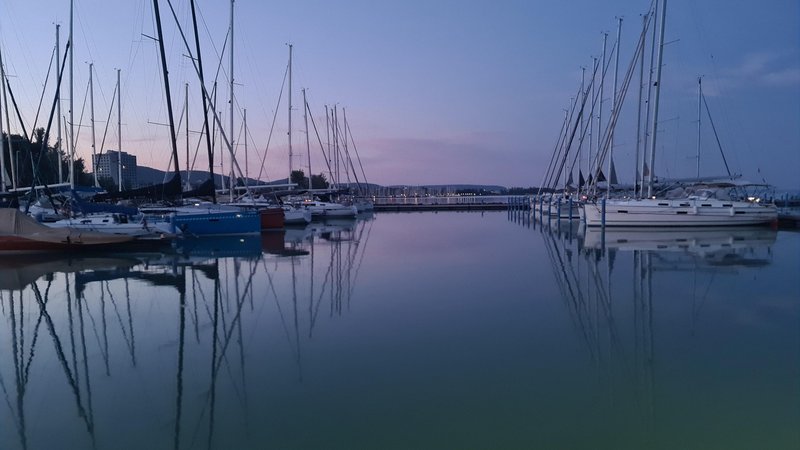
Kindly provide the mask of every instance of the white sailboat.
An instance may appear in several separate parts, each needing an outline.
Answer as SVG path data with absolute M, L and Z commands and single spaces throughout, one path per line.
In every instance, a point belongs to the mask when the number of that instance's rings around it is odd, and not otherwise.
M 643 226 L 650 227 L 673 226 L 711 226 L 752 225 L 770 223 L 777 220 L 777 208 L 755 196 L 740 195 L 735 189 L 753 185 L 752 183 L 738 182 L 731 178 L 714 182 L 694 183 L 679 188 L 682 194 L 662 197 L 653 194 L 654 178 L 653 169 L 656 144 L 661 78 L 663 59 L 666 0 L 661 0 L 659 15 L 660 20 L 654 96 L 653 116 L 651 124 L 651 138 L 649 144 L 649 170 L 646 196 L 639 192 L 632 197 L 620 198 L 607 198 L 593 202 L 587 202 L 584 207 L 584 215 L 587 226 Z M 643 45 L 643 38 L 638 45 Z M 640 52 L 641 46 L 636 53 Z

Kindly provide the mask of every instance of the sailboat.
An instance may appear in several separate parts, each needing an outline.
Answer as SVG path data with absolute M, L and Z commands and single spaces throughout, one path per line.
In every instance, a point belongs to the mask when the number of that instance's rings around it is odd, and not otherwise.
M 587 226 L 717 226 L 750 225 L 773 223 L 777 220 L 777 207 L 754 195 L 741 195 L 741 189 L 755 185 L 733 179 L 713 180 L 681 186 L 663 196 L 653 195 L 654 180 L 653 169 L 656 143 L 663 54 L 666 7 L 666 0 L 661 0 L 659 16 L 660 21 L 654 97 L 654 102 L 649 155 L 650 163 L 647 184 L 647 194 L 624 198 L 607 198 L 585 204 L 584 213 Z M 643 53 L 644 35 L 643 31 L 636 53 L 637 57 Z M 608 126 L 613 129 L 615 120 Z M 598 154 L 598 162 L 602 159 Z
M 117 248 L 121 245 L 132 242 L 134 238 L 128 235 L 117 235 L 88 231 L 84 231 L 73 228 L 64 228 L 54 229 L 41 224 L 15 208 L 0 208 L 0 253 L 11 252 L 62 251 L 97 250 L 108 250 Z

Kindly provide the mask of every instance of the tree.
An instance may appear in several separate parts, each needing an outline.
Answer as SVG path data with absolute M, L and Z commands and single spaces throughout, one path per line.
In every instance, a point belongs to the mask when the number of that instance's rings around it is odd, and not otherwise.
M 290 178 L 290 183 L 296 184 L 299 187 L 307 187 L 308 183 L 303 170 L 292 170 Z
M 326 189 L 330 186 L 324 174 L 320 173 L 319 175 L 311 175 L 311 181 L 312 189 Z

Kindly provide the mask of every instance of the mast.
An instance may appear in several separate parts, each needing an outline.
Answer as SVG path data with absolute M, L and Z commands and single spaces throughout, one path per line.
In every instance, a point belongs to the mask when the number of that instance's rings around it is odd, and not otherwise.
M 696 175 L 699 180 L 700 174 L 700 161 L 701 139 L 701 122 L 702 100 L 702 77 L 698 77 L 698 123 L 697 146 L 697 173 Z
M 0 48 L 0 81 L 2 92 L 2 99 L 6 113 L 5 117 L 6 121 L 6 129 L 7 149 L 9 156 L 9 161 L 11 165 L 11 178 L 13 188 L 17 189 L 17 181 L 15 159 L 11 138 L 10 117 L 7 95 L 7 86 L 6 79 L 2 57 L 2 51 Z M 2 179 L 5 181 L 5 171 Z M 0 133 L 0 139 L 2 139 L 2 135 Z M 5 161 L 4 156 L 1 160 Z
M 603 134 L 602 117 L 603 105 L 604 83 L 606 64 L 606 53 L 608 33 L 603 33 L 603 42 L 601 63 L 600 72 L 599 100 L 598 123 L 597 149 L 598 159 L 598 168 L 597 166 L 598 174 L 601 169 L 600 153 L 602 152 L 602 140 Z M 607 174 L 606 178 L 608 182 L 608 176 L 611 174 Z
M 304 111 L 304 118 L 306 137 L 306 141 L 308 164 L 308 186 L 309 190 L 312 189 L 312 184 L 311 179 L 312 175 L 311 168 L 310 144 L 309 140 L 308 117 L 308 105 L 306 97 L 306 90 L 304 87 L 302 90 L 303 95 Z
M 153 0 L 155 18 L 156 20 L 160 56 L 162 67 L 169 122 L 171 147 L 173 156 L 175 176 L 180 177 L 176 138 L 174 121 L 171 98 L 165 52 L 163 41 L 163 37 L 158 0 Z
M 652 187 L 654 175 L 654 165 L 656 145 L 658 119 L 662 68 L 664 44 L 665 22 L 666 4 L 668 0 L 661 0 L 661 8 L 659 38 L 655 86 L 652 127 L 651 129 L 652 137 L 650 143 L 650 162 L 648 182 L 648 197 L 652 196 Z
M 94 183 L 95 187 L 99 187 L 98 177 L 96 167 L 97 163 L 96 146 L 95 119 L 94 103 L 93 84 L 93 63 L 89 63 L 89 86 L 90 100 L 91 130 L 92 162 Z
M 339 174 L 339 158 L 338 151 L 339 147 L 338 136 L 338 105 L 334 105 L 332 113 L 332 125 L 331 123 L 333 142 L 334 175 L 333 183 L 334 188 L 338 190 Z
M 2 173 L 0 176 L 0 188 L 2 192 L 7 192 L 7 183 L 8 177 L 5 164 L 6 158 L 5 159 L 6 151 L 5 140 L 3 140 L 3 112 L 4 108 L 0 97 L 0 172 Z M 0 56 L 0 82 L 4 87 L 4 75 L 2 67 L 2 59 Z M 10 128 L 9 133 L 10 135 Z
M 198 71 L 204 116 L 203 133 L 205 133 L 207 148 L 210 177 L 213 183 L 214 177 L 213 152 L 212 148 L 208 117 L 209 106 L 205 91 L 204 76 L 199 37 L 196 15 L 195 0 L 190 0 L 195 41 Z M 212 189 L 212 199 L 213 203 L 217 203 L 216 193 L 216 189 Z
M 289 183 L 291 183 L 291 177 L 293 169 L 292 129 L 292 51 L 293 45 L 288 43 L 289 49 L 288 76 L 288 140 L 289 162 Z
M 232 162 L 234 157 L 234 6 L 235 0 L 231 0 L 230 5 L 230 42 L 229 46 L 230 60 L 230 84 L 229 101 L 230 123 L 230 135 L 229 146 Z M 229 198 L 232 203 L 234 199 L 234 164 L 231 162 L 229 181 Z
M 69 175 L 71 188 L 75 187 L 74 178 L 74 153 L 75 149 L 74 132 L 74 72 L 73 68 L 74 56 L 73 26 L 74 12 L 74 1 L 70 0 L 70 17 L 69 40 L 69 50 L 70 56 L 69 60 L 70 80 L 70 103 L 69 112 L 70 116 L 69 131 L 69 140 L 70 144 L 69 153 L 69 159 L 70 163 L 69 168 Z
M 617 38 L 615 56 L 615 68 L 613 84 L 612 115 L 613 118 L 617 113 L 618 104 L 617 103 L 617 96 L 618 76 L 621 32 L 622 22 L 623 19 L 619 16 L 618 21 Z M 611 127 L 609 131 L 610 135 L 608 166 L 607 185 L 607 192 L 610 196 L 611 184 L 611 177 L 613 166 L 614 131 L 615 127 Z
M 117 91 L 118 99 L 117 97 L 118 111 L 118 159 L 117 163 L 118 167 L 118 191 L 122 192 L 124 188 L 122 166 L 122 148 L 121 144 L 122 140 L 121 135 L 122 135 L 121 122 L 121 89 L 120 76 L 121 70 L 117 68 Z
M 61 122 L 62 118 L 61 111 L 60 89 L 57 88 L 57 118 L 58 116 L 57 125 L 57 134 L 56 147 L 58 150 L 58 169 L 59 183 L 63 183 L 63 170 L 60 153 L 63 151 L 62 146 L 62 133 Z M 61 74 L 60 47 L 60 24 L 56 24 L 56 73 Z
M 653 76 L 657 38 L 657 31 L 654 26 L 651 39 L 650 56 L 647 87 L 647 96 L 645 112 L 645 120 L 644 127 L 646 128 L 643 134 L 643 142 L 642 147 L 643 151 L 641 167 L 642 178 L 639 193 L 640 197 L 644 196 L 645 192 L 645 170 L 646 168 L 649 176 L 650 169 L 647 163 L 650 138 L 649 127 L 652 109 L 651 104 L 653 85 Z M 652 10 L 653 19 L 658 19 L 658 10 L 659 0 L 656 0 Z
M 243 111 L 243 118 L 244 136 L 245 174 L 245 186 L 249 187 L 249 172 L 248 149 L 248 139 L 247 116 L 247 111 L 246 107 Z
M 330 139 L 330 123 L 329 110 L 328 105 L 325 105 L 326 119 L 326 134 L 327 156 L 327 165 L 331 179 L 331 183 L 332 181 L 331 161 L 332 153 L 331 154 Z
M 186 154 L 186 182 L 187 190 L 191 189 L 190 188 L 190 177 L 189 173 L 190 167 L 190 153 L 189 130 L 189 84 L 185 82 L 185 106 L 184 110 L 185 128 Z
M 640 151 L 642 144 L 642 138 L 641 119 L 642 99 L 644 79 L 644 59 L 645 43 L 646 39 L 642 39 L 642 44 L 639 50 L 639 85 L 637 107 L 637 130 L 634 171 L 635 173 L 634 182 L 634 198 L 640 198 L 641 188 L 641 184 L 643 180 L 643 175 L 640 177 L 639 165 Z M 646 33 L 646 29 L 648 21 L 648 15 L 643 15 L 643 29 L 642 33 Z

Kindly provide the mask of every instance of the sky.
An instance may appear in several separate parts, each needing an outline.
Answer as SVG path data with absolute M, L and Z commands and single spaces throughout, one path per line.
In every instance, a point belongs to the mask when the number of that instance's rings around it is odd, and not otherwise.
M 285 81 L 289 43 L 293 44 L 292 113 L 293 167 L 308 171 L 302 91 L 304 87 L 319 139 L 310 124 L 311 173 L 327 172 L 319 141 L 325 142 L 325 106 L 345 112 L 367 181 L 380 184 L 495 184 L 507 186 L 539 186 L 550 159 L 567 109 L 580 86 L 582 74 L 602 52 L 603 33 L 608 33 L 608 49 L 616 43 L 617 17 L 623 18 L 620 45 L 619 79 L 628 69 L 649 1 L 471 0 L 342 1 L 296 0 L 290 2 L 236 1 L 234 5 L 234 133 L 229 132 L 229 53 L 224 48 L 230 21 L 230 2 L 197 0 L 207 90 L 218 72 L 218 111 L 228 134 L 233 134 L 238 164 L 251 176 L 273 181 L 288 176 L 288 87 Z M 788 189 L 800 189 L 800 4 L 795 0 L 771 0 L 757 4 L 742 0 L 668 0 L 655 173 L 669 177 L 690 177 L 697 173 L 698 111 L 697 78 L 701 76 L 713 123 L 731 170 L 753 181 L 763 181 Z M 96 148 L 116 149 L 119 132 L 112 97 L 119 68 L 122 87 L 122 150 L 136 155 L 140 164 L 167 170 L 171 153 L 163 86 L 151 0 L 74 0 L 74 117 L 77 155 L 90 159 L 92 149 L 88 89 L 89 61 L 94 64 Z M 32 130 L 40 99 L 44 98 L 36 126 L 44 126 L 55 91 L 52 79 L 44 86 L 55 43 L 55 24 L 61 24 L 61 52 L 68 38 L 69 0 L 4 0 L 0 5 L 0 49 L 27 130 Z M 182 121 L 177 139 L 181 168 L 186 166 L 185 83 L 189 84 L 189 153 L 195 169 L 208 170 L 204 146 L 198 146 L 202 127 L 201 88 L 166 1 L 160 1 L 175 118 Z M 632 181 L 636 140 L 636 88 L 631 88 L 623 105 L 615 133 L 614 157 L 620 181 Z M 700 168 L 703 175 L 723 175 L 725 169 L 707 116 L 702 116 L 700 132 Z M 188 0 L 172 0 L 178 21 L 192 40 Z M 612 72 L 607 77 L 603 115 L 610 117 Z M 68 75 L 62 89 L 62 116 L 69 117 Z M 248 140 L 244 139 L 243 116 L 247 109 Z M 12 133 L 20 130 L 19 121 L 11 120 Z M 222 163 L 226 172 L 230 163 L 226 153 Z

